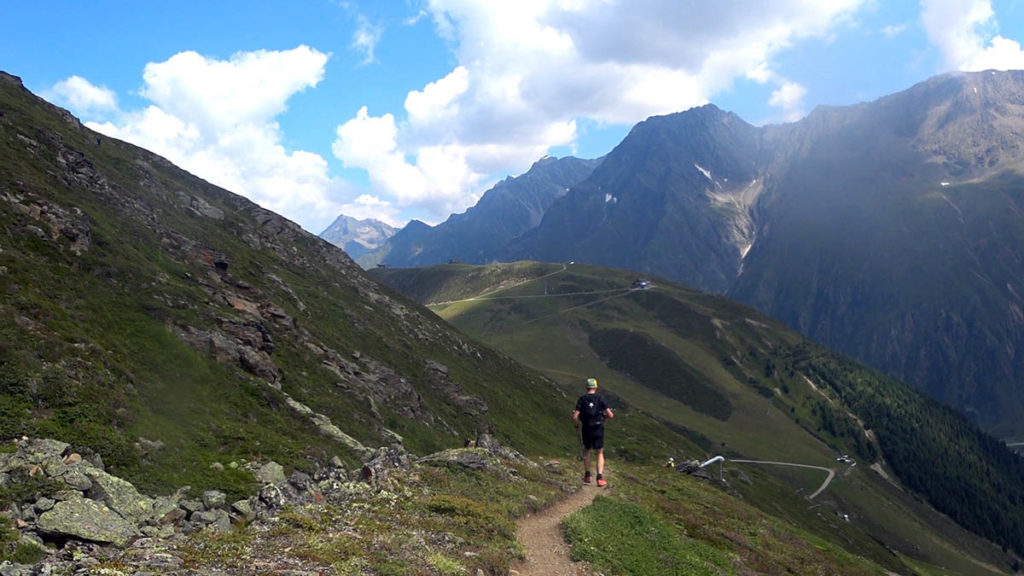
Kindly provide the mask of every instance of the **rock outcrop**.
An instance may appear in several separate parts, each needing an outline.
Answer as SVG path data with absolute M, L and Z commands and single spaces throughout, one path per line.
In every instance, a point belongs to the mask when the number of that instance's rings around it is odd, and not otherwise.
M 230 464 L 248 470 L 262 487 L 250 497 L 231 502 L 222 490 L 206 490 L 198 497 L 190 497 L 188 486 L 169 496 L 153 497 L 141 494 L 132 484 L 105 471 L 99 456 L 83 457 L 62 441 L 23 438 L 13 444 L 14 452 L 0 452 L 0 489 L 20 496 L 0 512 L 0 522 L 10 521 L 19 531 L 21 541 L 44 551 L 42 560 L 35 566 L 1 563 L 0 576 L 67 573 L 84 574 L 99 563 L 112 561 L 134 568 L 129 573 L 165 572 L 173 569 L 178 574 L 200 574 L 204 571 L 177 572 L 186 562 L 176 547 L 198 532 L 225 533 L 255 522 L 275 526 L 281 513 L 301 506 L 326 504 L 344 507 L 379 497 L 395 499 L 411 478 L 419 476 L 419 466 L 452 467 L 482 470 L 516 481 L 508 462 L 536 465 L 487 434 L 481 434 L 471 447 L 449 450 L 417 459 L 398 445 L 366 451 L 367 459 L 360 472 L 351 475 L 337 456 L 309 474 L 296 470 L 287 475 L 284 467 L 274 461 Z

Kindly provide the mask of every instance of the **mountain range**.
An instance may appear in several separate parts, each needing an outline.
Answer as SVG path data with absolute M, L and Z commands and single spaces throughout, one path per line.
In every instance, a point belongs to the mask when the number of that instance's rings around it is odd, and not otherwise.
M 534 164 L 528 172 L 518 177 L 505 179 L 486 192 L 475 206 L 463 213 L 451 215 L 445 222 L 432 227 L 415 219 L 400 230 L 377 250 L 367 255 L 353 256 L 364 268 L 380 263 L 388 265 L 411 266 L 427 265 L 446 261 L 487 262 L 498 258 L 507 244 L 525 232 L 536 227 L 550 206 L 568 191 L 570 186 L 589 176 L 600 160 L 583 160 L 571 157 L 559 159 L 545 157 Z
M 992 432 L 1007 438 L 1024 438 L 1024 214 L 1024 71 L 942 75 L 873 102 L 843 107 L 821 107 L 796 123 L 757 127 L 712 105 L 649 119 L 635 126 L 619 145 L 590 170 L 551 184 L 562 188 L 535 225 L 517 217 L 515 230 L 481 239 L 478 233 L 503 227 L 504 213 L 472 209 L 438 226 L 413 225 L 392 240 L 415 235 L 415 249 L 382 248 L 380 262 L 390 266 L 417 266 L 456 260 L 474 263 L 523 260 L 590 262 L 678 281 L 750 304 L 808 336 L 908 382 L 970 416 Z M 522 176 L 502 183 L 509 190 L 541 173 L 538 165 Z
M 493 269 L 419 286 L 458 300 L 529 285 L 531 299 L 501 299 L 497 315 L 470 302 L 457 305 L 483 312 L 481 340 L 505 334 L 536 353 L 581 363 L 529 367 L 447 323 L 411 299 L 371 278 L 341 250 L 273 212 L 185 172 L 153 153 L 89 130 L 70 114 L 29 93 L 15 76 L 0 75 L 0 570 L 15 574 L 87 571 L 207 573 L 506 573 L 518 554 L 515 519 L 548 506 L 579 488 L 576 440 L 566 414 L 585 374 L 598 374 L 619 415 L 609 447 L 615 487 L 573 522 L 573 554 L 587 555 L 587 541 L 608 541 L 615 560 L 647 561 L 644 574 L 694 573 L 1005 574 L 1020 567 L 1020 460 L 976 427 L 898 384 L 810 344 L 769 319 L 723 298 L 677 287 L 631 290 L 632 273 L 600 269 L 554 275 L 562 266 Z M 715 451 L 729 457 L 782 457 L 822 468 L 810 473 L 722 465 L 717 478 L 697 466 Z M 668 454 L 687 461 L 682 475 L 661 466 Z M 610 574 L 632 571 L 595 557 L 595 569 Z M 829 490 L 820 496 L 805 495 L 828 471 Z M 544 298 L 550 293 L 578 305 L 563 311 Z M 561 328 L 521 314 L 573 320 Z M 615 522 L 587 520 L 610 510 Z

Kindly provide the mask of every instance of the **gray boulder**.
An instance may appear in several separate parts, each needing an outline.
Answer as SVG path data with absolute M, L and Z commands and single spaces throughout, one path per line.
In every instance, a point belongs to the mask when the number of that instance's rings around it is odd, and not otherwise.
M 491 468 L 500 469 L 497 461 L 486 449 L 477 447 L 469 447 L 467 448 L 449 449 L 420 458 L 416 463 L 444 467 L 453 465 L 469 469 L 480 470 Z
M 125 480 L 111 475 L 96 468 L 88 467 L 84 473 L 92 480 L 92 486 L 86 494 L 90 498 L 102 502 L 109 508 L 136 526 L 141 525 L 153 515 L 153 499 L 140 494 L 133 485 Z
M 9 561 L 0 562 L 0 576 L 32 576 L 34 571 L 32 566 L 13 563 Z
M 93 484 L 90 478 L 78 467 L 73 467 L 65 474 L 62 477 L 63 482 L 69 487 L 78 491 L 84 492 L 88 491 L 92 488 Z
M 283 466 L 273 461 L 270 461 L 263 465 L 255 474 L 259 481 L 265 484 L 273 484 L 284 481 L 286 477 Z
M 35 438 L 33 439 L 24 440 L 19 443 L 19 450 L 28 455 L 37 462 L 45 457 L 53 457 L 62 458 L 69 449 L 70 445 L 64 442 L 52 439 L 45 439 Z
M 252 503 L 247 499 L 234 502 L 231 506 L 231 512 L 241 519 L 248 521 L 254 517 L 254 512 Z
M 192 522 L 208 528 L 216 532 L 228 532 L 232 530 L 232 526 L 230 516 L 225 510 L 219 509 L 209 510 L 199 511 L 192 514 L 189 519 Z
M 133 538 L 140 534 L 134 525 L 101 503 L 93 500 L 81 498 L 56 503 L 53 508 L 40 515 L 36 522 L 37 529 L 44 533 L 57 536 L 71 537 L 101 543 L 111 543 L 123 548 Z
M 226 497 L 225 493 L 217 490 L 208 490 L 202 493 L 202 499 L 203 505 L 207 510 L 222 509 L 226 506 Z

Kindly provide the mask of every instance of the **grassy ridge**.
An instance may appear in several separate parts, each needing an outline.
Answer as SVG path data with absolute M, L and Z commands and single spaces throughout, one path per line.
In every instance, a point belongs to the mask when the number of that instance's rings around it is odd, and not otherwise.
M 899 470 L 888 465 L 889 443 L 912 442 L 923 433 L 884 431 L 872 423 L 871 414 L 846 396 L 861 394 L 878 376 L 858 365 L 845 362 L 750 309 L 716 296 L 702 294 L 655 280 L 654 289 L 630 292 L 631 274 L 579 265 L 550 265 L 544 282 L 526 283 L 476 299 L 435 306 L 434 310 L 455 325 L 560 381 L 569 393 L 578 391 L 580 378 L 592 375 L 627 406 L 609 431 L 607 453 L 639 463 L 658 463 L 671 454 L 702 458 L 721 452 L 728 457 L 795 462 L 835 468 L 840 473 L 818 501 L 823 507 L 811 514 L 797 513 L 802 499 L 787 500 L 774 486 L 792 486 L 810 494 L 823 479 L 822 473 L 793 473 L 780 468 L 725 467 L 738 491 L 764 510 L 779 514 L 855 554 L 865 554 L 886 566 L 894 551 L 902 556 L 891 566 L 957 566 L 958 573 L 1000 573 L 991 565 L 1011 566 L 1015 560 L 979 538 L 937 519 L 931 509 L 888 490 L 889 482 L 868 465 L 894 476 Z M 706 382 L 733 407 L 724 421 L 694 406 L 705 399 L 687 401 L 676 388 L 666 389 L 666 373 L 679 372 L 678 367 L 658 369 L 649 349 L 667 350 L 699 382 Z M 894 418 L 913 412 L 919 428 L 947 416 L 906 386 L 898 386 L 897 401 L 875 407 Z M 978 429 L 960 418 L 957 425 L 928 431 L 943 442 L 980 455 L 989 449 L 964 432 Z M 941 468 L 935 480 L 965 487 L 973 485 L 1006 486 L 1014 472 L 993 452 L 993 460 L 1005 468 L 994 476 L 983 474 L 969 480 L 957 474 L 943 475 Z M 902 510 L 899 533 L 884 528 L 895 521 L 884 511 L 890 506 Z M 841 453 L 854 455 L 860 466 L 841 465 L 834 458 Z M 923 453 L 909 452 L 924 470 L 931 465 Z M 1005 510 L 1013 510 L 1013 496 L 1004 494 L 989 501 L 1007 500 Z M 829 379 L 813 367 L 823 365 L 836 368 Z M 404 271 L 392 270 L 380 273 L 385 282 Z M 997 538 L 967 523 L 961 523 L 992 539 Z M 893 396 L 878 387 L 876 397 Z M 572 287 L 566 292 L 552 290 L 552 286 Z M 661 375 L 638 378 L 646 370 Z M 652 422 L 641 431 L 635 422 Z M 845 514 L 857 520 L 836 522 Z M 975 498 L 994 494 L 987 488 Z

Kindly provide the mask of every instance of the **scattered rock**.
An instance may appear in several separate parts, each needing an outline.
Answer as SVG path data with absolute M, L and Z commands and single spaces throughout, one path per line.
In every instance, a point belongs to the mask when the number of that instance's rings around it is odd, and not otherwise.
M 270 461 L 265 464 L 256 471 L 255 474 L 258 480 L 265 484 L 272 484 L 284 481 L 286 477 L 283 466 L 273 461 Z
M 254 513 L 252 505 L 249 500 L 241 500 L 233 503 L 231 506 L 231 511 L 239 517 L 243 519 L 248 520 L 252 518 Z
M 52 509 L 42 514 L 36 522 L 37 528 L 43 533 L 63 537 L 73 537 L 93 542 L 110 543 L 123 547 L 133 538 L 140 534 L 136 527 L 100 502 L 84 498 L 57 503 Z
M 209 490 L 202 493 L 202 501 L 203 505 L 207 510 L 222 509 L 226 506 L 226 496 L 224 492 L 213 490 Z
M 92 482 L 92 486 L 85 494 L 90 498 L 102 502 L 109 508 L 125 519 L 137 526 L 143 523 L 152 516 L 153 506 L 153 499 L 140 494 L 131 483 L 95 468 L 87 467 L 85 473 Z
M 187 486 L 170 496 L 150 497 L 141 494 L 128 482 L 98 468 L 95 463 L 103 464 L 99 457 L 84 459 L 60 441 L 19 440 L 16 452 L 0 452 L 0 485 L 41 474 L 55 486 L 25 502 L 14 503 L 7 510 L 22 538 L 46 546 L 45 559 L 34 567 L 23 567 L 9 563 L 0 565 L 0 576 L 28 574 L 87 574 L 110 562 L 125 566 L 125 574 L 172 573 L 195 576 L 175 552 L 175 540 L 200 531 L 224 533 L 234 530 L 234 523 L 273 522 L 282 510 L 325 503 L 340 506 L 384 498 L 393 503 L 409 481 L 417 477 L 417 460 L 399 445 L 372 450 L 362 447 L 369 456 L 358 479 L 350 478 L 341 459 L 336 457 L 310 474 L 295 470 L 286 478 L 283 467 L 275 462 L 241 464 L 265 483 L 258 495 L 228 504 L 224 492 L 207 489 L 200 499 L 186 498 Z M 454 466 L 504 473 L 495 453 L 507 453 L 494 438 L 481 436 L 477 447 L 444 451 L 418 460 L 429 465 Z
M 412 463 L 412 457 L 403 449 L 395 447 L 381 447 L 376 453 L 363 467 L 362 472 L 363 479 L 376 485 L 386 485 L 392 480 L 394 473 L 408 470 Z
M 204 510 L 193 513 L 189 518 L 191 522 L 196 523 L 204 527 L 208 527 L 216 532 L 230 532 L 232 528 L 230 516 L 225 510 L 219 509 L 213 510 Z

